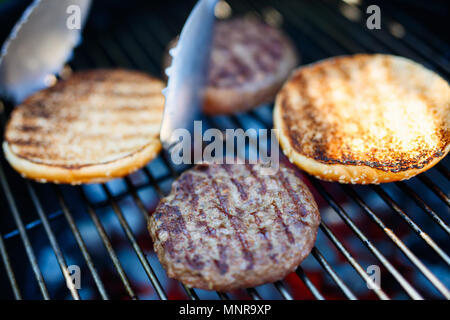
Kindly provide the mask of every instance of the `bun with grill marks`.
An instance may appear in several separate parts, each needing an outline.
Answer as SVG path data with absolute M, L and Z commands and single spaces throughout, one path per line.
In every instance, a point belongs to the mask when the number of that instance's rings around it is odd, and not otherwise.
M 429 169 L 446 156 L 450 149 L 450 88 L 448 83 L 435 73 L 405 58 L 394 56 L 377 54 L 371 55 L 359 54 L 352 56 L 337 57 L 299 68 L 285 84 L 277 96 L 274 111 L 274 127 L 279 129 L 278 136 L 282 149 L 292 162 L 309 173 L 321 179 L 346 183 L 364 184 L 389 182 L 407 179 Z
M 310 252 L 314 244 L 320 219 L 318 209 L 311 193 L 293 169 L 281 164 L 278 172 L 273 175 L 264 175 L 261 165 L 227 164 L 201 164 L 183 173 L 173 184 L 171 193 L 161 201 L 149 220 L 149 229 L 158 257 L 170 277 L 177 279 L 189 286 L 209 290 L 228 291 L 239 288 L 251 287 L 282 279 L 296 268 Z
M 100 182 L 125 175 L 141 167 L 156 156 L 160 150 L 159 129 L 163 110 L 164 98 L 161 91 L 164 86 L 163 82 L 140 72 L 117 69 L 113 70 L 100 69 L 73 73 L 67 80 L 60 81 L 54 86 L 35 93 L 14 109 L 6 128 L 3 148 L 6 158 L 13 167 L 24 176 L 41 182 L 68 183 L 74 184 Z

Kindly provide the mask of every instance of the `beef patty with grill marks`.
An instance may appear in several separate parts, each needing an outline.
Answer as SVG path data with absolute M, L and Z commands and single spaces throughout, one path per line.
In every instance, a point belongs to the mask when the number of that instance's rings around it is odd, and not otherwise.
M 163 198 L 149 220 L 149 230 L 154 243 L 154 248 L 169 276 L 179 280 L 188 286 L 210 290 L 229 291 L 234 289 L 251 287 L 279 280 L 294 270 L 309 253 L 314 245 L 320 220 L 317 204 L 309 190 L 292 168 L 282 165 L 275 175 L 263 175 L 263 168 L 259 165 L 200 164 L 182 174 L 173 184 L 171 192 L 167 197 Z
M 6 128 L 3 146 L 6 158 L 12 166 L 24 176 L 41 182 L 70 183 L 74 184 L 106 181 L 113 178 L 123 176 L 141 167 L 156 156 L 160 150 L 159 131 L 163 110 L 164 98 L 161 92 L 164 86 L 163 82 L 140 72 L 120 69 L 98 69 L 87 71 L 76 72 L 67 79 L 59 82 L 54 86 L 35 93 L 14 109 Z
M 278 130 L 277 134 L 284 152 L 292 162 L 311 174 L 321 179 L 355 184 L 382 183 L 407 179 L 429 169 L 446 156 L 450 149 L 450 85 L 437 74 L 408 59 L 396 56 L 377 54 L 358 54 L 351 56 L 337 57 L 299 68 L 292 75 L 277 96 L 274 113 L 274 125 Z
M 208 114 L 227 114 L 245 111 L 264 103 L 272 102 L 277 92 L 292 70 L 299 62 L 298 54 L 293 44 L 281 30 L 266 24 L 255 18 L 246 18 L 242 17 L 217 22 L 215 26 L 210 62 L 208 83 L 205 92 L 204 112 Z M 167 68 L 171 63 L 171 58 L 167 51 L 163 64 Z M 176 46 L 177 38 L 169 44 L 169 49 Z

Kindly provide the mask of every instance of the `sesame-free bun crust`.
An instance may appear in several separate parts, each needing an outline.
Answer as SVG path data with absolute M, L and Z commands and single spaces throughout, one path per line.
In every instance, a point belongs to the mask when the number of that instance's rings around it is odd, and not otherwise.
M 293 69 L 299 62 L 297 51 L 291 41 L 280 29 L 270 26 L 255 18 L 240 17 L 218 22 L 215 27 L 210 60 L 208 82 L 205 90 L 203 112 L 210 115 L 223 114 L 229 114 L 247 111 L 263 103 L 272 102 L 276 94 Z M 163 67 L 167 68 L 171 63 L 171 57 L 167 49 L 163 62 Z M 176 46 L 178 40 L 177 38 L 169 43 L 168 49 Z
M 305 171 L 323 180 L 360 184 L 391 182 L 407 179 L 429 169 L 446 156 L 450 149 L 450 88 L 447 82 L 433 72 L 405 58 L 394 56 L 377 54 L 373 55 L 360 54 L 333 58 L 302 67 L 295 71 L 277 96 L 274 111 L 274 127 L 279 130 L 277 134 L 281 147 L 290 160 Z
M 65 183 L 73 184 L 102 182 L 118 177 L 124 176 L 138 169 L 157 156 L 161 148 L 159 137 L 159 129 L 162 116 L 164 100 L 160 90 L 164 87 L 163 82 L 140 72 L 117 69 L 100 69 L 87 71 L 76 72 L 67 79 L 59 82 L 54 86 L 36 93 L 14 109 L 6 128 L 3 146 L 4 154 L 11 166 L 24 176 L 42 182 Z

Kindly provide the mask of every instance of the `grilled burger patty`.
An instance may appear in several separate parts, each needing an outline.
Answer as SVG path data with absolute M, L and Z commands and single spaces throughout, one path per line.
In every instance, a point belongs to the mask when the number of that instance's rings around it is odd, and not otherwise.
M 140 72 L 117 69 L 113 70 L 99 70 L 76 72 L 66 80 L 60 81 L 54 86 L 36 93 L 15 108 L 7 125 L 3 147 L 6 157 L 12 166 L 24 176 L 43 182 L 48 181 L 58 183 L 78 183 L 99 182 L 125 175 L 142 166 L 156 156 L 161 147 L 159 140 L 159 130 L 163 110 L 164 98 L 161 91 L 164 86 L 163 82 Z
M 163 198 L 149 220 L 149 230 L 154 243 L 154 248 L 169 277 L 176 278 L 188 286 L 210 290 L 229 291 L 238 288 L 252 287 L 281 279 L 296 268 L 305 257 L 310 253 L 315 241 L 320 218 L 317 206 L 310 191 L 292 169 L 282 165 L 276 175 L 263 175 L 261 165 L 236 165 L 201 164 L 183 173 L 173 184 L 171 192 L 167 197 Z
M 442 159 L 450 151 L 450 88 L 447 82 L 436 74 L 420 65 L 402 57 L 377 54 L 373 55 L 359 54 L 358 55 L 333 58 L 300 68 L 294 73 L 277 96 L 274 114 L 274 125 L 279 131 L 279 140 L 285 154 L 299 167 L 321 179 L 341 182 L 362 184 L 396 181 L 409 178 L 430 168 Z
M 295 48 L 289 39 L 278 29 L 268 25 L 254 18 L 236 18 L 231 20 L 219 21 L 215 26 L 210 65 L 208 84 L 205 94 L 204 112 L 208 114 L 227 114 L 247 110 L 263 103 L 271 102 L 277 92 L 292 70 L 298 63 L 298 58 Z M 167 53 L 164 62 L 165 67 L 169 67 L 171 60 Z M 176 46 L 176 39 L 169 44 L 170 48 Z

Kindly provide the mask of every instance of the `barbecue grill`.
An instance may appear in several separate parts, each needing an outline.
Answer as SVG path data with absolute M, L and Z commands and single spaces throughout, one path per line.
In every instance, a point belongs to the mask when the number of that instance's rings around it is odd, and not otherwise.
M 40 184 L 24 179 L 9 167 L 2 155 L 0 169 L 0 257 L 0 299 L 289 299 L 450 299 L 450 236 L 449 162 L 448 157 L 429 171 L 407 181 L 373 186 L 354 186 L 323 182 L 305 174 L 305 178 L 319 205 L 322 219 L 316 244 L 311 254 L 294 273 L 275 283 L 228 293 L 213 292 L 189 288 L 167 277 L 154 252 L 145 221 L 155 208 L 159 199 L 169 191 L 171 183 L 187 166 L 175 166 L 163 153 L 145 167 L 129 176 L 103 184 L 76 186 Z M 450 47 L 445 39 L 432 33 L 414 17 L 408 15 L 392 4 L 381 3 L 381 30 L 370 30 L 365 26 L 367 2 L 330 0 L 310 1 L 250 1 L 227 1 L 234 15 L 245 14 L 257 15 L 271 23 L 279 24 L 293 40 L 301 53 L 302 65 L 332 56 L 362 52 L 374 52 L 396 54 L 412 59 L 439 73 L 448 80 L 450 69 Z M 179 1 L 170 6 L 158 6 L 113 18 L 94 7 L 83 36 L 83 42 L 76 50 L 66 69 L 71 70 L 117 66 L 142 70 L 161 77 L 161 58 L 168 42 L 179 32 L 195 1 Z M 250 112 L 231 116 L 204 117 L 203 123 L 216 128 L 272 128 L 272 105 L 264 105 Z M 65 281 L 71 277 L 68 266 L 80 267 L 81 287 L 69 289 Z M 372 270 L 379 271 L 382 285 L 370 290 L 366 283 L 372 275 Z M 7 119 L 12 106 L 0 102 L 2 129 Z

